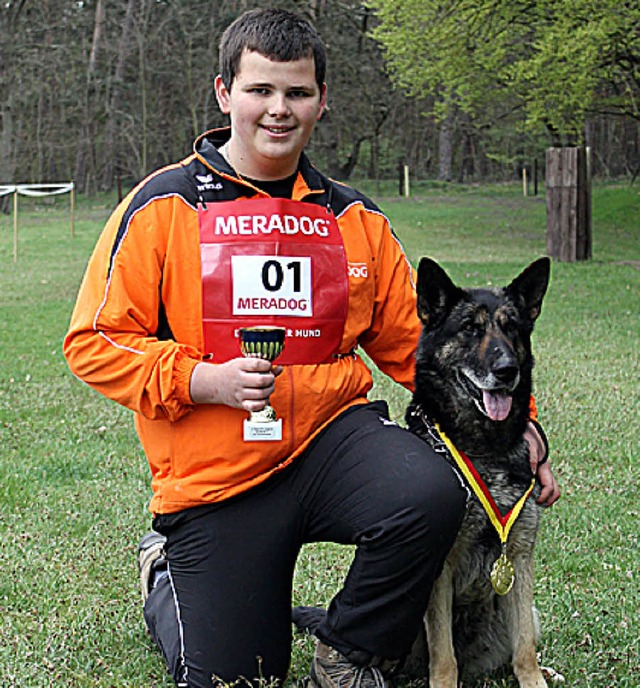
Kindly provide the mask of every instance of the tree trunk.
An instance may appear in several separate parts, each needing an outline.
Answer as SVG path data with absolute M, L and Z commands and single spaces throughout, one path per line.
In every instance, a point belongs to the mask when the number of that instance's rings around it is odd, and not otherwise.
M 327 166 L 328 176 L 341 181 L 348 181 L 356 166 L 358 161 L 360 148 L 362 143 L 365 140 L 362 136 L 353 140 L 350 154 L 345 162 L 341 164 L 338 154 L 337 144 L 331 144 L 327 150 L 328 161 Z
M 123 154 L 121 141 L 118 135 L 120 126 L 120 113 L 122 109 L 122 96 L 126 65 L 129 57 L 133 33 L 133 25 L 134 15 L 137 5 L 137 0 L 128 0 L 119 41 L 116 67 L 114 72 L 113 85 L 108 105 L 105 138 L 105 149 L 107 153 L 104 168 L 101 177 L 101 185 L 104 190 L 112 187 L 116 176 L 121 170 L 120 158 Z
M 438 145 L 438 180 L 448 182 L 452 181 L 453 175 L 453 116 L 450 112 L 440 123 Z
M 138 126 L 140 146 L 139 155 L 140 163 L 135 176 L 141 178 L 149 174 L 149 143 L 151 136 L 149 129 L 148 105 L 149 101 L 149 86 L 147 74 L 147 47 L 150 43 L 151 23 L 151 14 L 153 7 L 148 5 L 147 0 L 139 0 L 139 8 L 136 31 L 138 66 L 138 88 L 140 107 L 139 114 L 140 118 Z
M 90 191 L 92 184 L 95 184 L 95 162 L 94 157 L 93 124 L 97 66 L 98 54 L 103 40 L 105 19 L 104 0 L 97 0 L 96 4 L 92 45 L 87 68 L 83 123 L 77 150 L 74 179 L 78 188 L 86 192 Z
M 10 5 L 4 8 L 0 14 L 0 32 L 2 36 L 0 43 L 0 183 L 12 184 L 20 180 L 15 180 L 16 168 L 16 161 L 14 135 L 14 104 L 15 92 L 12 86 L 12 63 L 17 59 L 15 39 L 18 31 L 18 22 L 22 10 L 25 4 L 24 0 L 14 8 Z M 8 195 L 0 198 L 0 205 L 3 212 L 8 212 L 12 196 Z
M 14 179 L 15 171 L 15 159 L 13 153 L 13 119 L 11 102 L 4 102 L 0 114 L 2 128 L 0 134 L 0 183 L 13 184 L 16 180 Z M 10 212 L 12 198 L 11 193 L 0 197 L 0 211 L 6 214 Z

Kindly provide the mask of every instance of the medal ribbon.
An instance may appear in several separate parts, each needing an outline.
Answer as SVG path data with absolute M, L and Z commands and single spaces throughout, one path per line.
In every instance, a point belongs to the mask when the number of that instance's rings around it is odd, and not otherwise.
M 533 477 L 531 484 L 507 514 L 503 516 L 484 482 L 471 461 L 464 452 L 460 452 L 436 423 L 436 429 L 477 497 L 485 510 L 498 534 L 502 544 L 506 545 L 509 533 L 532 491 L 537 480 Z

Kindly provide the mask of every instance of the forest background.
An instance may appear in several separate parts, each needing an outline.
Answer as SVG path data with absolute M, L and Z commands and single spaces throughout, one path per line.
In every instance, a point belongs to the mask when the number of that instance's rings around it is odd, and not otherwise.
M 329 55 L 329 105 L 310 146 L 311 158 L 334 178 L 387 179 L 397 177 L 400 164 L 408 164 L 413 178 L 463 182 L 511 180 L 537 159 L 543 175 L 544 149 L 553 144 L 586 143 L 591 149 L 594 176 L 635 178 L 640 168 L 640 3 L 608 0 L 432 2 L 425 0 L 286 0 L 271 2 L 236 0 L 15 0 L 0 3 L 0 184 L 74 181 L 80 191 L 90 193 L 130 186 L 153 169 L 187 155 L 198 133 L 226 123 L 213 98 L 212 79 L 218 68 L 217 45 L 222 30 L 241 12 L 254 6 L 280 6 L 298 11 L 312 19 L 325 39 Z M 564 120 L 559 127 L 551 115 L 556 110 Z

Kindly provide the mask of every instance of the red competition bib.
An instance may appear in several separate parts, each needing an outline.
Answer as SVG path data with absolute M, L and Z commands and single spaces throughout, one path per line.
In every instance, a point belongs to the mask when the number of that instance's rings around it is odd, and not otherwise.
M 212 362 L 224 362 L 240 355 L 239 328 L 264 325 L 286 327 L 284 351 L 277 360 L 278 364 L 316 364 L 330 362 L 339 350 L 343 335 L 348 305 L 348 281 L 345 248 L 335 217 L 326 207 L 280 198 L 262 198 L 198 205 L 202 269 L 203 323 L 205 352 L 212 355 Z

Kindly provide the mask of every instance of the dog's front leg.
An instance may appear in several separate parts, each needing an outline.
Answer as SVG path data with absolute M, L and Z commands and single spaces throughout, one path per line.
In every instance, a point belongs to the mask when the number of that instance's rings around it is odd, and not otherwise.
M 431 595 L 425 618 L 425 623 L 429 656 L 429 688 L 456 688 L 457 684 L 458 670 L 453 645 L 452 626 L 453 583 L 451 570 L 449 565 L 445 563 L 442 573 L 435 583 Z
M 542 674 L 538 664 L 536 652 L 536 633 L 533 608 L 533 556 L 525 556 L 520 558 L 516 565 L 517 577 L 510 595 L 514 597 L 513 604 L 509 605 L 510 613 L 511 636 L 513 641 L 513 665 L 514 673 L 519 683 L 520 688 L 547 688 L 547 683 Z

